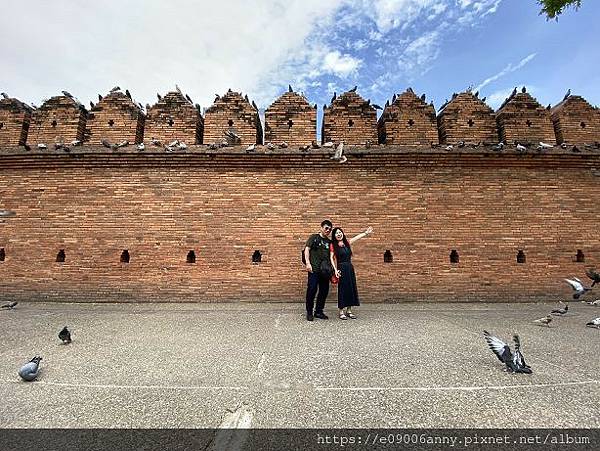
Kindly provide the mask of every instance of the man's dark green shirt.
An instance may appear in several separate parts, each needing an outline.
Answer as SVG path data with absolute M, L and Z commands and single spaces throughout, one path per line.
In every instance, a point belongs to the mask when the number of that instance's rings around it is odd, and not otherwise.
M 309 247 L 309 260 L 314 272 L 319 271 L 321 264 L 323 260 L 329 260 L 330 250 L 330 246 L 331 242 L 328 238 L 324 238 L 318 233 L 310 236 L 306 243 L 306 247 Z

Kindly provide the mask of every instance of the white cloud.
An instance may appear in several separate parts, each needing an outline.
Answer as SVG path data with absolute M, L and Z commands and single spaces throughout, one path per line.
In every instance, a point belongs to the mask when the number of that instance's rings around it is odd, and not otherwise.
M 532 53 L 524 58 L 518 63 L 514 65 L 510 63 L 502 70 L 498 73 L 486 79 L 477 86 L 474 90 L 479 91 L 486 86 L 491 83 L 497 80 L 507 74 L 515 71 L 520 69 L 532 60 L 538 53 Z
M 514 87 L 509 87 L 500 89 L 487 96 L 486 103 L 494 109 L 499 108 L 503 102 L 507 99 L 514 89 Z M 537 86 L 527 86 L 527 90 L 530 94 L 534 95 L 537 90 Z M 516 86 L 522 86 L 525 84 L 521 83 Z
M 407 46 L 403 53 L 403 57 L 399 61 L 399 68 L 407 72 L 413 71 L 415 69 L 419 69 L 423 73 L 430 69 L 429 64 L 439 56 L 439 43 L 440 33 L 436 30 L 424 34 L 413 41 Z

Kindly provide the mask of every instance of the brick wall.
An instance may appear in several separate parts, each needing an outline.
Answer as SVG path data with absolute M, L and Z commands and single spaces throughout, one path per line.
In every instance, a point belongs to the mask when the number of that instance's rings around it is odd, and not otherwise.
M 144 140 L 147 143 L 154 139 L 160 141 L 166 145 L 176 140 L 189 145 L 202 142 L 203 125 L 203 119 L 200 112 L 181 92 L 175 91 L 168 93 L 164 96 L 154 105 L 148 110 L 145 123 Z
M 591 144 L 600 141 L 600 110 L 591 106 L 582 96 L 568 96 L 566 99 L 551 109 L 550 113 L 558 143 L 585 144 Z
M 571 294 L 562 278 L 569 276 L 584 277 L 584 267 L 600 265 L 599 204 L 595 197 L 600 179 L 600 152 L 596 150 L 577 155 L 557 148 L 546 155 L 520 155 L 479 149 L 461 153 L 447 153 L 440 149 L 404 150 L 388 146 L 379 149 L 347 148 L 348 164 L 332 163 L 326 151 L 245 154 L 243 148 L 211 152 L 193 146 L 188 154 L 138 153 L 132 148 L 116 153 L 86 146 L 68 154 L 4 149 L 0 153 L 0 209 L 12 209 L 18 214 L 0 224 L 0 248 L 5 249 L 5 260 L 0 263 L 0 298 L 10 299 L 78 301 L 225 301 L 230 300 L 303 302 L 306 278 L 300 263 L 300 250 L 307 237 L 318 230 L 321 219 L 330 218 L 351 236 L 372 224 L 375 234 L 354 244 L 359 293 L 364 302 L 382 301 L 461 300 L 515 301 L 561 299 Z M 460 263 L 450 264 L 450 251 L 457 250 Z M 585 254 L 585 263 L 574 262 L 578 248 Z M 526 264 L 516 263 L 517 251 L 525 252 Z M 189 250 L 195 251 L 196 263 L 185 263 Z M 258 249 L 263 261 L 253 265 L 251 257 Z M 124 249 L 129 251 L 130 263 L 119 262 Z M 384 251 L 390 250 L 394 262 L 384 264 Z M 334 309 L 336 292 L 333 288 L 327 309 Z M 65 262 L 55 262 L 59 250 L 65 250 Z
M 100 100 L 90 111 L 87 122 L 86 135 L 86 141 L 92 144 L 98 144 L 105 140 L 112 144 L 117 144 L 126 140 L 131 144 L 142 142 L 144 134 L 144 127 L 145 117 L 140 107 L 129 97 L 124 93 L 119 90 L 111 92 Z
M 438 116 L 438 121 L 440 142 L 450 144 L 455 144 L 460 141 L 467 143 L 498 143 L 498 134 L 495 116 L 493 110 L 486 104 L 471 92 L 468 91 L 457 94 L 443 109 Z
M 15 146 L 26 144 L 27 135 L 30 124 L 32 108 L 20 101 L 14 98 L 2 98 L 0 101 L 0 146 Z
M 518 92 L 510 97 L 499 109 L 496 114 L 497 121 L 501 140 L 511 144 L 515 142 L 522 144 L 536 144 L 540 142 L 544 142 L 550 144 L 555 144 L 556 140 L 553 125 L 550 116 L 550 111 L 542 106 L 528 92 Z
M 48 145 L 55 143 L 64 143 L 68 144 L 76 140 L 83 142 L 86 123 L 87 111 L 82 105 L 72 98 L 63 95 L 53 97 L 48 100 L 40 107 L 33 112 L 32 120 L 27 139 L 28 144 L 34 146 L 40 143 Z
M 378 128 L 379 142 L 384 144 L 407 145 L 425 145 L 438 144 L 439 140 L 437 127 L 436 114 L 433 104 L 428 104 L 411 90 L 407 91 L 399 95 L 391 104 L 386 106 L 378 121 Z
M 291 146 L 304 146 L 316 139 L 316 134 L 317 110 L 316 105 L 311 106 L 305 97 L 295 92 L 286 92 L 268 107 L 265 112 L 265 142 L 271 142 L 275 144 L 285 142 Z
M 238 135 L 241 140 L 239 144 L 245 145 L 254 144 L 262 144 L 263 140 L 263 133 L 258 111 L 249 101 L 246 95 L 245 99 L 240 93 L 229 90 L 226 94 L 216 99 L 212 106 L 206 110 L 204 122 L 204 138 L 203 142 L 206 144 L 221 143 L 226 140 L 225 132 L 231 131 Z
M 331 141 L 337 144 L 342 141 L 349 145 L 363 145 L 368 141 L 374 144 L 378 142 L 377 125 L 377 116 L 375 108 L 367 101 L 355 92 L 349 91 L 335 98 L 331 103 L 329 107 L 325 106 L 323 114 L 322 135 L 322 143 Z

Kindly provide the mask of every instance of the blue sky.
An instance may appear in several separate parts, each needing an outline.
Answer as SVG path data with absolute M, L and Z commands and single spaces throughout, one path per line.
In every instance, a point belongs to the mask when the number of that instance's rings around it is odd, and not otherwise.
M 156 102 L 156 93 L 172 90 L 176 83 L 204 108 L 212 103 L 215 93 L 224 93 L 228 88 L 248 94 L 263 109 L 291 85 L 304 93 L 311 103 L 328 104 L 334 89 L 339 93 L 357 85 L 360 95 L 382 105 L 387 99 L 411 85 L 417 93 L 426 93 L 438 108 L 452 93 L 474 86 L 494 109 L 515 86 L 525 85 L 542 104 L 559 103 L 568 87 L 595 105 L 600 105 L 600 61 L 597 40 L 597 20 L 600 16 L 600 1 L 585 0 L 580 11 L 569 10 L 555 22 L 540 16 L 536 0 L 229 0 L 224 2 L 181 0 L 144 0 L 88 2 L 30 0 L 26 2 L 15 0 L 3 4 L 3 26 L 0 30 L 0 90 L 29 103 L 40 105 L 44 99 L 68 90 L 86 104 L 117 85 L 130 90 L 136 100 L 143 104 Z

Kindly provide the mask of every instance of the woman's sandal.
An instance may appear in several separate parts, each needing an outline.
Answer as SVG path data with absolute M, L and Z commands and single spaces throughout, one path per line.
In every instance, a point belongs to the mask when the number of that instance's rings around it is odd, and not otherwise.
M 357 319 L 357 318 L 353 313 L 349 312 L 348 311 L 347 316 L 348 318 L 353 319 Z
M 343 313 L 339 315 L 339 319 L 343 320 L 347 320 L 349 318 L 344 314 Z

